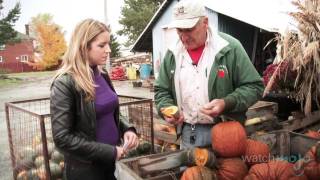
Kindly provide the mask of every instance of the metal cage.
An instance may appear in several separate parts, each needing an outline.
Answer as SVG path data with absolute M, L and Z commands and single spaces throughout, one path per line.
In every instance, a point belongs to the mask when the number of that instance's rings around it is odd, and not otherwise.
M 27 177 L 37 176 L 43 179 L 58 179 L 61 177 L 57 175 L 56 170 L 52 173 L 54 166 L 51 162 L 51 154 L 55 151 L 52 137 L 50 107 L 50 98 L 41 98 L 22 101 L 9 102 L 5 103 L 6 120 L 8 131 L 8 135 L 13 174 L 14 179 L 21 175 L 25 175 Z M 120 113 L 132 123 L 136 129 L 140 139 L 150 142 L 152 149 L 151 151 L 154 152 L 153 132 L 153 104 L 152 99 L 148 99 L 136 97 L 119 95 Z M 36 166 L 38 156 L 42 156 L 42 164 L 41 168 Z M 58 164 L 62 172 L 64 163 L 62 162 Z

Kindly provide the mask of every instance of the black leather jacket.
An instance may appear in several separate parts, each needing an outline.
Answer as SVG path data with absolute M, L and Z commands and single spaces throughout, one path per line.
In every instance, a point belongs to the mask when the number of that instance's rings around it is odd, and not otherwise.
M 94 105 L 94 101 L 85 101 L 84 93 L 76 89 L 74 80 L 71 76 L 66 74 L 54 80 L 54 81 L 51 87 L 51 99 L 50 103 L 53 140 L 57 148 L 64 154 L 66 159 L 76 160 L 82 162 L 110 164 L 115 162 L 114 146 L 107 144 L 96 142 L 96 114 Z M 117 125 L 121 135 L 122 136 L 124 132 L 130 128 L 135 131 L 133 127 L 131 127 L 129 123 L 119 116 L 119 105 L 114 114 Z M 104 78 L 114 91 L 112 84 L 107 74 L 103 74 Z

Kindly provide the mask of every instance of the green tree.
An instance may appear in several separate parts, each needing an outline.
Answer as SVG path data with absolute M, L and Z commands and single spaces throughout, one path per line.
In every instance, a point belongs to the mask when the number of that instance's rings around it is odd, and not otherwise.
M 14 8 L 10 10 L 6 16 L 4 18 L 0 19 L 0 45 L 3 45 L 9 42 L 13 42 L 18 40 L 17 38 L 16 40 L 17 34 L 17 33 L 13 28 L 14 24 L 19 18 L 20 13 L 21 9 L 20 7 L 20 3 L 17 3 Z M 4 0 L 0 0 L 0 14 L 1 16 L 1 11 L 3 8 L 2 4 Z
M 117 41 L 117 38 L 112 34 L 111 33 L 110 40 L 110 44 L 111 52 L 110 56 L 111 58 L 116 57 L 120 57 L 120 45 Z
M 150 20 L 159 7 L 163 1 L 164 0 L 124 0 L 124 5 L 121 9 L 121 13 L 122 17 L 119 21 L 120 24 L 123 25 L 123 29 L 116 32 L 120 35 L 124 35 L 128 37 L 128 39 L 126 43 L 126 47 L 134 43 Z

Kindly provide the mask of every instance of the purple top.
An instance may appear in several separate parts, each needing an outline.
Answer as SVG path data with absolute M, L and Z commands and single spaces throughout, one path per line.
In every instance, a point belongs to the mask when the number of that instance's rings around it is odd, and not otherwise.
M 94 79 L 95 83 L 98 87 L 95 88 L 95 98 L 96 120 L 96 138 L 97 142 L 99 142 L 112 145 L 117 145 L 117 144 L 119 140 L 119 134 L 118 129 L 115 122 L 114 114 L 115 110 L 117 107 L 118 103 L 118 99 L 117 94 L 113 91 L 104 78 L 97 70 L 98 69 L 94 69 Z

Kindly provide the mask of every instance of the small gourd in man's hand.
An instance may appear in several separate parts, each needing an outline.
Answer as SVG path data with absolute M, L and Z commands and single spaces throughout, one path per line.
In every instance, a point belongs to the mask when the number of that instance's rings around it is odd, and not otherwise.
M 174 117 L 172 118 L 179 118 L 179 110 L 177 106 L 169 106 L 165 108 L 163 108 L 161 109 L 161 113 L 165 116 L 170 118 Z

